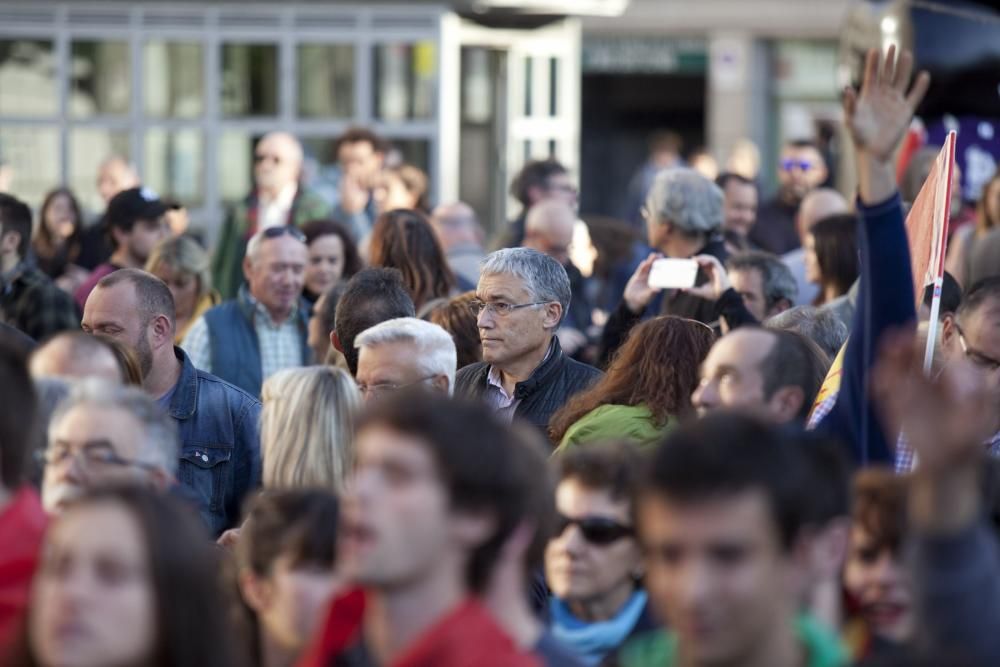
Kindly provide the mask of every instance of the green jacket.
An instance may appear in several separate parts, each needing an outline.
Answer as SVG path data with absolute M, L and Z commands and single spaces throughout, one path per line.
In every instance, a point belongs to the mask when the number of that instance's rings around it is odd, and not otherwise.
M 672 416 L 663 426 L 657 426 L 649 409 L 644 405 L 633 406 L 611 404 L 599 406 L 583 416 L 568 428 L 557 449 L 561 451 L 581 444 L 620 439 L 626 439 L 641 445 L 656 444 L 677 422 Z
M 224 300 L 234 299 L 244 280 L 242 264 L 251 230 L 256 228 L 257 206 L 257 197 L 255 192 L 232 208 L 224 223 L 213 257 L 212 272 L 214 286 Z M 331 208 L 327 202 L 311 190 L 300 186 L 293 201 L 290 217 L 290 223 L 299 226 L 314 219 L 328 219 L 331 214 Z
M 619 652 L 617 663 L 618 667 L 676 667 L 679 663 L 677 636 L 669 632 L 659 630 L 644 634 L 627 643 Z M 806 615 L 801 615 L 795 619 L 795 630 L 806 651 L 806 667 L 845 667 L 848 663 L 848 653 L 833 633 L 814 619 Z

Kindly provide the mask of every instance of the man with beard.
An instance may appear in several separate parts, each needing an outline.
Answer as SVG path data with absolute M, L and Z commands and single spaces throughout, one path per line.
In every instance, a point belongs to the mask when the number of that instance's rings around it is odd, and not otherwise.
M 238 523 L 243 498 L 260 483 L 259 433 L 258 427 L 261 405 L 253 396 L 213 375 L 197 370 L 183 350 L 173 345 L 175 315 L 173 299 L 167 286 L 156 277 L 137 269 L 124 269 L 103 278 L 89 297 L 84 310 L 83 331 L 113 338 L 131 347 L 138 357 L 143 374 L 143 388 L 177 424 L 180 444 L 178 482 L 191 492 L 207 525 L 216 535 Z
M 748 236 L 750 242 L 760 248 L 779 255 L 792 251 L 801 245 L 795 222 L 800 204 L 808 193 L 823 184 L 827 177 L 828 171 L 823 156 L 811 141 L 791 141 L 782 150 L 778 173 L 780 187 L 775 197 L 761 205 L 758 211 L 756 224 L 750 229 Z

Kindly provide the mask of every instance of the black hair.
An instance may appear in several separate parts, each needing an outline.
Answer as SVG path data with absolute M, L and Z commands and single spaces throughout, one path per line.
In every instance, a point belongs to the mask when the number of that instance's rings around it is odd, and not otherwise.
M 358 351 L 354 346 L 354 340 L 363 331 L 375 325 L 390 319 L 415 316 L 415 308 L 409 292 L 404 284 L 401 271 L 389 268 L 368 268 L 359 272 L 348 282 L 345 290 L 336 306 L 335 319 L 335 330 L 342 346 L 342 350 L 352 375 L 357 375 Z
M 734 181 L 742 185 L 754 187 L 756 189 L 757 185 L 754 181 L 734 172 L 730 172 L 726 171 L 719 174 L 715 180 L 715 183 L 724 191 L 729 182 Z
M 307 246 L 311 246 L 314 241 L 324 236 L 334 235 L 340 238 L 344 251 L 344 267 L 342 275 L 342 281 L 348 280 L 365 266 L 363 262 L 352 234 L 344 225 L 332 220 L 312 220 L 302 225 L 301 230 L 305 237 Z
M 839 295 L 846 294 L 860 273 L 860 259 L 857 235 L 858 219 L 856 215 L 847 213 L 828 216 L 816 222 L 809 231 L 813 238 L 816 257 L 823 287 L 831 284 L 836 287 Z
M 963 297 L 960 305 L 956 312 L 959 319 L 963 319 L 978 311 L 986 303 L 993 300 L 1000 300 L 1000 276 L 993 276 L 979 281 L 971 286 L 967 291 Z
M 8 194 L 0 193 L 0 237 L 10 233 L 15 233 L 19 234 L 18 255 L 22 260 L 27 256 L 31 242 L 32 222 L 32 216 L 31 209 L 22 201 Z
M 779 329 L 767 329 L 775 338 L 774 345 L 762 361 L 760 367 L 763 379 L 765 396 L 769 397 L 782 387 L 793 386 L 799 387 L 803 393 L 803 402 L 797 417 L 804 421 L 808 415 L 813 403 L 824 381 L 830 366 L 830 359 L 814 341 L 794 331 Z
M 573 479 L 589 489 L 608 492 L 612 499 L 631 501 L 636 491 L 641 478 L 644 460 L 637 446 L 627 441 L 620 441 L 572 447 L 558 454 L 555 458 L 560 482 Z
M 529 161 L 515 177 L 511 183 L 510 194 L 519 201 L 525 210 L 531 206 L 529 192 L 530 188 L 546 188 L 549 178 L 555 175 L 568 173 L 567 168 L 559 162 L 553 159 Z
M 940 315 L 957 312 L 962 302 L 962 296 L 961 287 L 956 280 L 948 271 L 943 272 L 942 288 L 940 302 Z M 922 301 L 924 306 L 930 308 L 932 304 L 934 293 L 934 285 L 932 284 L 925 287 Z

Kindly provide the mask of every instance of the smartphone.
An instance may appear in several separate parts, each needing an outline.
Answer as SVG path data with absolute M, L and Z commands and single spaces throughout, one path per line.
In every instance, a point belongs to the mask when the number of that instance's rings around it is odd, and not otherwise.
M 663 258 L 654 261 L 648 279 L 649 285 L 656 288 L 669 289 L 691 288 L 695 286 L 699 266 L 696 260 L 688 259 Z

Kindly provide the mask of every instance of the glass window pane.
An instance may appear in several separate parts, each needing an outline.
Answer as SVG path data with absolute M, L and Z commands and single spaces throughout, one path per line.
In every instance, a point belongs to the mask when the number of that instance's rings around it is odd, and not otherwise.
M 252 134 L 236 130 L 226 130 L 220 134 L 218 145 L 219 152 L 218 159 L 218 173 L 220 192 L 223 202 L 228 205 L 243 199 L 249 193 L 253 186 L 252 172 L 253 168 L 253 149 L 261 135 Z
M 144 182 L 162 196 L 171 198 L 179 201 L 189 208 L 200 206 L 203 202 L 203 133 L 197 129 L 186 129 L 170 131 L 160 128 L 147 130 L 144 142 L 144 161 L 143 178 Z
M 170 43 L 158 41 L 146 43 L 144 47 L 143 76 L 144 109 L 147 116 L 186 118 L 199 117 L 204 110 L 203 47 L 196 43 Z
M 421 168 L 425 173 L 429 173 L 430 143 L 427 139 L 395 139 L 389 138 L 388 142 L 391 146 L 387 159 L 390 164 L 405 163 Z
M 102 212 L 106 205 L 97 191 L 98 170 L 101 163 L 109 157 L 118 155 L 130 160 L 130 146 L 128 132 L 123 130 L 110 130 L 99 128 L 75 128 L 70 131 L 69 142 L 69 184 L 76 194 L 84 208 L 91 212 Z
M 277 114 L 277 63 L 278 57 L 277 46 L 273 44 L 225 44 L 222 48 L 222 95 L 221 106 L 223 114 L 229 116 L 273 116 Z
M 12 40 L 2 39 L 0 43 L 0 114 L 25 116 L 54 115 L 58 110 L 58 96 L 55 78 L 54 50 L 52 41 L 34 40 Z
M 59 148 L 59 133 L 57 128 L 42 126 L 17 126 L 0 124 L 0 190 L 4 189 L 35 207 L 39 206 L 48 191 L 58 186 L 60 181 Z
M 374 102 L 375 116 L 382 120 L 397 121 L 432 118 L 434 107 L 436 60 L 434 42 L 425 41 L 412 44 L 386 44 L 375 46 L 375 73 Z
M 354 46 L 348 45 L 303 44 L 298 47 L 298 113 L 304 117 L 350 117 L 354 115 L 355 78 L 354 73 Z
M 72 84 L 69 105 L 71 115 L 78 117 L 113 114 L 125 114 L 129 112 L 131 91 L 129 45 L 123 41 L 73 41 L 70 67 Z

